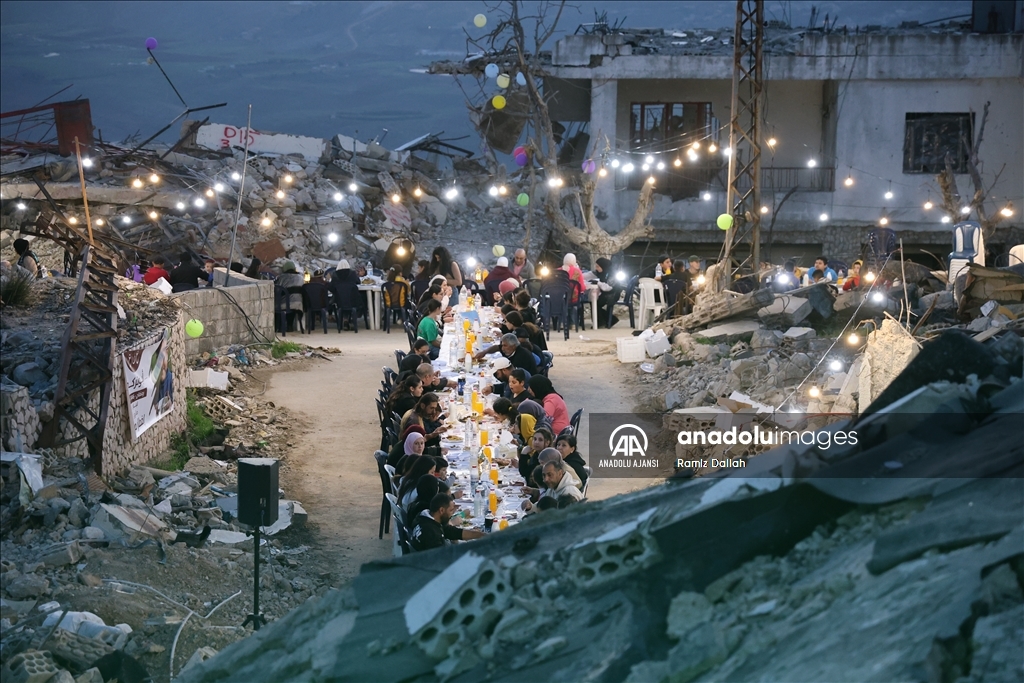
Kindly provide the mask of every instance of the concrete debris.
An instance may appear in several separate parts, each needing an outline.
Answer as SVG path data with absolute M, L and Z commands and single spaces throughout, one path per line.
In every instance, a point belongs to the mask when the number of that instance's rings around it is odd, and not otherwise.
M 794 297 L 780 296 L 770 305 L 758 310 L 758 317 L 766 324 L 771 326 L 790 327 L 797 325 L 809 316 L 813 310 L 811 304 L 807 299 Z

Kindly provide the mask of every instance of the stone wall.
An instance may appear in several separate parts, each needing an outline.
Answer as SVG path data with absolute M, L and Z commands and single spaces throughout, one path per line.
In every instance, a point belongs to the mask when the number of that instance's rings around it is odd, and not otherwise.
M 202 288 L 172 295 L 183 307 L 184 321 L 193 318 L 200 320 L 204 326 L 203 336 L 195 339 L 185 338 L 185 352 L 190 357 L 228 345 L 261 342 L 267 338 L 274 340 L 274 283 L 270 281 L 254 280 L 237 273 L 231 273 L 231 287 Z M 263 337 L 255 338 L 238 307 L 244 311 L 252 325 Z M 223 282 L 223 270 L 219 269 L 215 279 Z M 237 301 L 237 308 L 231 300 Z
M 105 475 L 122 472 L 134 464 L 147 462 L 159 456 L 169 448 L 171 436 L 182 432 L 186 429 L 186 385 L 184 379 L 188 371 L 186 360 L 186 344 L 184 330 L 185 313 L 180 313 L 178 322 L 170 327 L 169 352 L 170 369 L 174 374 L 173 407 L 170 413 L 165 416 L 141 435 L 137 441 L 132 440 L 124 381 L 124 368 L 121 354 L 128 349 L 120 349 L 115 361 L 110 407 L 103 445 L 102 470 Z

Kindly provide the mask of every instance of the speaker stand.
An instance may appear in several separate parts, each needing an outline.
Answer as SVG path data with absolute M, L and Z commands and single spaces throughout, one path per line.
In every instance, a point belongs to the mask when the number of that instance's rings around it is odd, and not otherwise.
M 267 625 L 267 620 L 260 611 L 259 604 L 260 578 L 259 568 L 260 562 L 260 527 L 256 526 L 253 531 L 254 545 L 254 578 L 253 601 L 253 613 L 248 615 L 242 625 L 243 629 L 246 625 L 252 623 L 254 631 L 258 631 L 262 625 Z

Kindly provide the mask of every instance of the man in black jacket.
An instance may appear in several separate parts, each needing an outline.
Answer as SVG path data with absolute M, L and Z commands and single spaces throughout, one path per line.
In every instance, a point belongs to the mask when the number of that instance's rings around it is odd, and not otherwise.
M 455 540 L 468 540 L 483 537 L 483 532 L 471 529 L 462 529 L 449 524 L 451 517 L 455 514 L 456 506 L 452 497 L 446 493 L 439 493 L 431 499 L 429 507 L 416 516 L 410 531 L 411 544 L 414 550 L 421 551 L 442 547 L 449 544 Z
M 180 264 L 170 272 L 169 282 L 172 286 L 174 292 L 186 291 L 199 288 L 200 284 L 207 281 L 208 275 L 204 270 L 196 265 L 192 260 L 191 255 L 187 252 L 183 252 L 180 257 Z
M 524 369 L 532 375 L 537 373 L 537 368 L 535 359 L 532 353 L 525 348 L 521 346 L 516 334 L 512 333 L 508 333 L 501 337 L 501 354 L 510 361 L 513 367 Z

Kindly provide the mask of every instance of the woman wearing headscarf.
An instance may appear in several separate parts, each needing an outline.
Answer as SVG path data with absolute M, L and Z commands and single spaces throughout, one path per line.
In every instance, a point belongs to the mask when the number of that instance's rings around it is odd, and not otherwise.
M 556 435 L 569 426 L 570 420 L 567 408 L 563 398 L 554 390 L 551 382 L 548 377 L 541 375 L 532 375 L 528 381 L 528 386 L 535 399 L 542 404 L 545 412 L 550 418 L 553 429 Z
M 417 483 L 414 494 L 410 502 L 409 506 L 405 508 L 407 522 L 411 524 L 416 516 L 429 507 L 430 500 L 441 491 L 440 486 L 441 481 L 432 475 L 422 475 Z
M 571 301 L 573 304 L 577 303 L 580 294 L 586 292 L 586 283 L 583 277 L 582 272 L 577 263 L 576 255 L 567 252 L 563 259 L 563 266 L 558 270 L 563 271 L 569 281 L 577 284 L 573 291 Z
M 398 440 L 394 445 L 389 452 L 386 464 L 391 465 L 397 469 L 399 464 L 403 457 L 411 454 L 422 455 L 422 449 L 417 453 L 407 450 L 407 445 L 410 435 L 417 435 L 424 436 L 425 434 L 423 427 L 417 424 L 409 424 L 401 434 Z M 414 445 L 416 441 L 412 441 L 409 445 Z
M 518 428 L 519 434 L 524 444 L 529 444 L 535 430 L 539 428 L 546 428 L 549 430 L 553 430 L 551 419 L 546 413 L 542 405 L 534 400 L 527 399 L 519 403 L 517 409 L 516 424 Z

